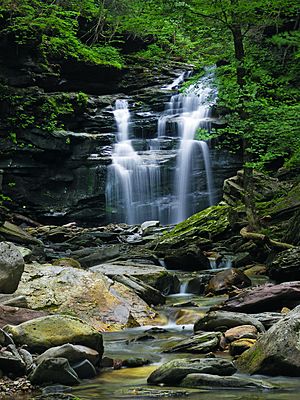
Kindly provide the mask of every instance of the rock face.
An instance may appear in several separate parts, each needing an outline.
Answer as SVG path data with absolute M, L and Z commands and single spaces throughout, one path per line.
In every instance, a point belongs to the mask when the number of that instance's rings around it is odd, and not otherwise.
M 156 314 L 134 291 L 121 283 L 113 281 L 102 274 L 78 269 L 70 267 L 34 264 L 26 265 L 24 274 L 17 293 L 26 296 L 29 307 L 33 309 L 48 309 L 60 313 L 67 313 L 78 317 L 86 321 L 97 329 L 107 329 L 112 325 L 118 327 L 147 324 L 155 318 Z
M 164 261 L 167 268 L 173 270 L 180 269 L 188 271 L 204 270 L 210 268 L 209 260 L 204 256 L 200 249 L 196 246 L 186 246 L 179 249 L 170 250 L 166 256 L 164 257 Z
M 179 359 L 170 361 L 162 365 L 149 376 L 147 382 L 150 384 L 158 385 L 162 383 L 172 385 L 178 385 L 182 379 L 186 377 L 188 374 L 199 373 L 218 375 L 225 376 L 234 374 L 236 370 L 231 362 L 223 359 L 217 358 L 205 358 L 201 359 Z
M 295 247 L 295 248 L 284 251 L 278 255 L 267 269 L 267 273 L 270 278 L 277 282 L 285 282 L 289 281 L 300 280 L 300 247 Z
M 51 347 L 69 343 L 77 344 L 89 347 L 97 351 L 102 357 L 103 351 L 102 335 L 98 331 L 81 320 L 74 317 L 59 315 L 54 315 L 43 317 L 28 321 L 16 326 L 7 325 L 4 330 L 12 336 L 14 341 L 17 345 L 27 345 L 30 351 L 37 352 L 45 351 Z
M 290 312 L 280 321 L 275 324 L 263 335 L 259 338 L 255 345 L 240 356 L 236 363 L 237 366 L 240 371 L 252 374 L 261 374 L 273 376 L 279 375 L 290 376 L 300 376 L 300 353 L 299 346 L 300 324 L 300 305 Z
M 243 290 L 240 294 L 227 300 L 220 307 L 224 310 L 238 312 L 245 312 L 254 313 L 268 311 L 277 311 L 284 307 L 292 308 L 299 304 L 300 298 L 300 281 L 296 281 L 292 282 L 286 282 L 278 285 L 268 284 L 263 285 Z
M 220 272 L 215 275 L 209 282 L 206 288 L 206 292 L 216 294 L 216 295 L 225 293 L 235 288 L 243 288 L 251 286 L 251 280 L 241 271 L 235 268 L 231 268 Z
M 14 244 L 7 242 L 0 242 L 0 293 L 12 293 L 16 291 L 24 269 L 24 261 L 22 256 L 20 252 Z

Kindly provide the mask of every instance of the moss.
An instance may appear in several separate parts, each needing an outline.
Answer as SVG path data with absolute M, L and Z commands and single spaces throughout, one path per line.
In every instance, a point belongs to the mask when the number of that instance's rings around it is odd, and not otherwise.
M 228 229 L 229 225 L 229 215 L 230 207 L 226 205 L 216 205 L 208 208 L 198 213 L 193 215 L 186 220 L 180 223 L 172 230 L 164 234 L 162 240 L 160 240 L 162 244 L 167 243 L 177 242 L 181 240 L 192 239 L 199 240 L 201 238 L 202 244 L 206 244 L 208 239 L 220 235 Z
M 263 349 L 260 343 L 258 342 L 248 350 L 243 353 L 238 359 L 236 363 L 236 365 L 239 371 L 252 374 L 253 373 L 259 371 L 260 366 L 265 358 L 265 353 L 264 355 Z

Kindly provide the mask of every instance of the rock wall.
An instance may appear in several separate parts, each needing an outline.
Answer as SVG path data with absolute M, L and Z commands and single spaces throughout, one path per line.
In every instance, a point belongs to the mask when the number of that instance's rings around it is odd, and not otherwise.
M 43 223 L 76 221 L 82 224 L 96 224 L 108 222 L 105 206 L 105 190 L 107 167 L 111 161 L 110 157 L 115 139 L 116 129 L 113 116 L 113 106 L 117 98 L 126 98 L 134 115 L 131 126 L 136 149 L 145 150 L 145 138 L 155 137 L 158 117 L 171 93 L 160 88 L 170 82 L 183 71 L 184 66 L 176 65 L 158 70 L 141 65 L 121 70 L 65 61 L 54 64 L 46 70 L 28 49 L 17 49 L 10 43 L 1 43 L 0 62 L 0 86 L 8 93 L 0 107 L 0 150 L 1 154 L 0 167 L 3 171 L 3 192 L 14 200 L 12 208 L 17 212 L 27 215 Z M 218 198 L 224 180 L 235 173 L 239 166 L 236 159 L 224 152 L 214 150 L 211 155 L 216 178 L 215 184 L 218 189 Z M 165 175 L 171 176 L 173 166 L 169 166 Z M 166 149 L 173 148 L 175 143 L 166 142 Z

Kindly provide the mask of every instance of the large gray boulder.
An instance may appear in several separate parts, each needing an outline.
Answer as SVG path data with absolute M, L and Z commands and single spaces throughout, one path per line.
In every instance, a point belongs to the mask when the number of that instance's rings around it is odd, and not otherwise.
M 235 364 L 241 372 L 253 374 L 263 374 L 273 376 L 281 375 L 288 376 L 300 376 L 300 306 L 297 306 L 294 310 L 290 312 L 281 320 L 275 324 L 263 335 L 259 338 L 255 345 L 241 355 Z
M 168 362 L 162 365 L 151 374 L 148 378 L 147 382 L 150 384 L 158 385 L 163 383 L 173 385 L 178 385 L 182 379 L 186 377 L 189 374 L 198 373 L 202 373 L 218 375 L 224 376 L 225 375 L 231 375 L 235 373 L 236 369 L 233 364 L 229 361 L 224 359 L 218 358 L 199 358 L 197 359 L 176 359 Z
M 52 347 L 37 357 L 36 362 L 38 365 L 46 359 L 53 358 L 66 358 L 70 364 L 77 363 L 82 361 L 87 360 L 94 365 L 98 365 L 100 361 L 100 357 L 99 353 L 95 350 L 85 346 L 79 345 L 75 345 L 68 343 L 61 346 Z
M 24 270 L 24 261 L 22 255 L 18 249 L 15 245 L 9 242 L 0 242 L 0 293 L 4 293 L 7 294 L 15 292 L 17 288 Z

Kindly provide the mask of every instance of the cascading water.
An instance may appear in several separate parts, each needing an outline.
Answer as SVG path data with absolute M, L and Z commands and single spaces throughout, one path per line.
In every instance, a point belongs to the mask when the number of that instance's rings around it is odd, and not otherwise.
M 130 115 L 128 107 L 128 102 L 125 100 L 117 100 L 115 105 L 114 116 L 118 127 L 117 137 L 118 141 L 115 145 L 112 157 L 112 163 L 108 170 L 108 177 L 106 191 L 107 204 L 109 208 L 117 209 L 117 218 L 126 222 L 132 224 L 149 219 L 154 219 L 156 215 L 156 193 L 158 192 L 160 183 L 160 170 L 156 162 L 155 157 L 149 157 L 147 163 L 139 155 L 134 149 L 129 138 L 129 125 Z
M 134 151 L 134 140 L 129 140 L 130 115 L 127 100 L 116 100 L 114 115 L 117 126 L 117 142 L 114 147 L 111 164 L 108 169 L 108 175 L 106 193 L 108 210 L 115 216 L 111 218 L 117 222 L 126 222 L 130 224 L 140 223 L 150 219 L 160 220 L 163 224 L 180 222 L 195 212 L 214 203 L 214 194 L 212 173 L 208 146 L 206 142 L 193 139 L 198 128 L 210 130 L 210 109 L 216 97 L 216 92 L 212 85 L 213 73 L 210 72 L 196 84 L 189 87 L 186 93 L 173 95 L 158 120 L 157 129 L 157 138 L 147 140 L 148 151 Z M 173 168 L 169 167 L 171 150 L 167 151 L 168 157 L 161 148 L 161 144 L 165 139 L 175 138 L 179 143 L 173 157 Z M 171 90 L 182 82 L 186 75 L 182 74 L 174 82 L 162 89 Z M 199 208 L 199 197 L 203 203 Z M 169 169 L 166 173 L 166 164 Z

